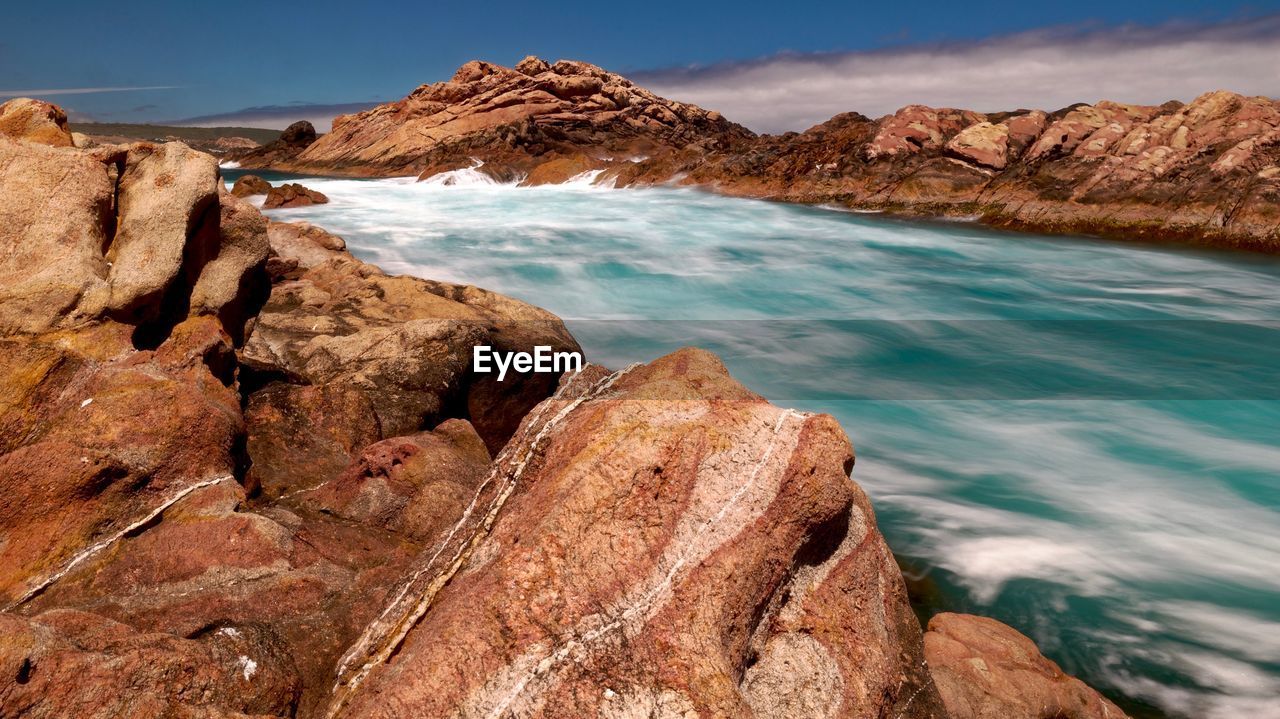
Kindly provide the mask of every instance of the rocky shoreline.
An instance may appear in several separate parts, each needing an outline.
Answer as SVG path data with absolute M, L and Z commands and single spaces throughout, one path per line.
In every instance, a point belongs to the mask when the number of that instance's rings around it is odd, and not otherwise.
M 332 132 L 316 137 L 312 128 L 290 128 L 289 139 L 241 156 L 242 167 L 331 175 L 424 177 L 478 164 L 495 179 L 530 184 L 558 183 L 586 171 L 601 170 L 599 181 L 625 186 L 676 184 L 702 187 L 732 195 L 846 207 L 919 217 L 962 217 L 1005 228 L 1053 234 L 1085 234 L 1120 239 L 1177 242 L 1272 253 L 1280 251 L 1280 102 L 1215 90 L 1191 101 L 1143 107 L 1106 101 L 1051 111 L 1026 110 L 992 113 L 912 105 L 877 120 L 848 112 L 801 133 L 759 136 L 711 111 L 656 96 L 620 76 L 587 63 L 560 61 L 552 64 L 531 56 L 512 69 L 478 61 L 465 64 L 450 81 L 421 86 L 403 100 L 335 120 Z
M 834 418 L 778 408 L 737 383 L 713 354 L 690 348 L 616 372 L 593 365 L 566 376 L 526 374 L 502 382 L 470 371 L 470 347 L 580 349 L 559 319 L 544 310 L 480 288 L 387 274 L 349 255 L 342 239 L 309 224 L 273 222 L 225 189 L 214 158 L 177 143 L 75 148 L 60 109 L 31 101 L 12 101 L 0 113 L 25 112 L 23 123 L 0 123 L 0 643 L 0 715 L 36 717 L 718 717 L 1115 718 L 1124 712 L 1045 658 L 1026 637 L 991 619 L 942 613 L 922 631 L 867 497 L 850 478 L 854 451 Z

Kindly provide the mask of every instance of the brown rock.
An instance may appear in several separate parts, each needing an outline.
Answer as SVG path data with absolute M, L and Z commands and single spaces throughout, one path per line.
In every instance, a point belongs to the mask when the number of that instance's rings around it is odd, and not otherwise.
M 269 193 L 272 187 L 270 183 L 255 175 L 242 175 L 233 185 L 231 193 L 237 197 L 247 197 L 257 195 L 261 195 Z
M 376 408 L 384 436 L 411 435 L 446 418 L 441 413 L 456 403 L 466 407 L 466 414 L 493 451 L 499 450 L 525 413 L 553 391 L 557 375 L 530 373 L 497 382 L 495 375 L 470 375 L 471 347 L 486 343 L 501 351 L 529 351 L 541 344 L 559 351 L 581 351 L 558 318 L 542 309 L 478 288 L 389 275 L 336 249 L 341 240 L 307 225 L 274 225 L 270 235 L 280 258 L 295 260 L 301 271 L 275 285 L 243 353 L 244 360 L 259 371 L 274 372 L 313 384 L 337 383 L 356 387 L 367 393 Z
M 0 135 L 56 147 L 69 147 L 75 144 L 67 125 L 67 116 L 61 108 L 53 104 L 27 98 L 15 98 L 0 104 Z
M 430 541 L 444 533 L 466 510 L 468 502 L 488 469 L 490 455 L 483 441 L 467 421 L 454 419 L 444 422 L 431 431 L 409 436 L 392 438 L 365 447 L 358 458 L 337 478 L 300 499 L 304 504 L 364 525 L 379 526 L 422 541 Z
M 1047 716 L 1068 719 L 1123 719 L 1128 716 L 1112 703 L 1082 682 L 1063 673 L 1057 665 L 1043 656 L 1032 641 L 1012 628 L 992 619 L 969 615 L 943 613 L 932 618 L 924 638 L 925 655 L 933 678 L 951 719 L 1042 719 Z
M 264 209 L 300 207 L 316 204 L 325 204 L 329 202 L 328 198 L 323 194 L 309 189 L 297 183 L 287 183 L 279 186 L 270 188 L 263 205 Z
M 560 184 L 585 172 L 600 168 L 601 163 L 585 155 L 574 155 L 576 156 L 553 159 L 538 165 L 530 171 L 526 178 L 521 182 L 521 186 L 534 186 L 550 184 Z
M 0 690 L 0 715 L 50 719 L 66 717 L 85 719 L 188 717 L 206 719 L 230 719 L 252 715 L 284 715 L 290 711 L 300 690 L 287 648 L 257 627 L 228 625 L 212 627 L 195 638 L 181 638 L 166 633 L 141 633 L 124 624 L 81 611 L 55 610 L 29 618 L 0 613 L 0 670 L 6 678 L 6 687 Z
M 362 448 L 381 439 L 381 431 L 373 404 L 365 393 L 353 387 L 338 385 L 301 386 L 284 383 L 274 383 L 251 395 L 245 413 L 248 437 L 247 450 L 252 462 L 245 479 L 246 490 L 267 499 L 314 488 L 338 476 Z
M 290 161 L 317 140 L 317 134 L 312 124 L 307 121 L 298 121 L 286 128 L 278 139 L 260 147 L 256 146 L 237 152 L 233 150 L 229 152 L 228 157 L 240 163 L 241 167 L 269 167 L 273 165 Z
M 407 588 L 344 658 L 331 714 L 355 717 L 414 715 L 427 717 L 476 712 L 534 717 L 572 716 L 759 716 L 782 717 L 876 716 L 943 717 L 940 703 L 924 676 L 919 634 L 898 573 L 874 525 L 865 497 L 846 477 L 853 455 L 834 419 L 778 409 L 734 383 L 714 356 L 684 349 L 643 367 L 610 375 L 594 369 L 577 376 L 526 419 L 441 547 L 422 557 Z

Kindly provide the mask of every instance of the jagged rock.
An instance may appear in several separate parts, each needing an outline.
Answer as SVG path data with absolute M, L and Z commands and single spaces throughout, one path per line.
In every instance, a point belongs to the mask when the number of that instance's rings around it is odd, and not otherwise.
M 265 180 L 255 175 L 245 175 L 236 180 L 230 192 L 237 197 L 248 197 L 256 195 L 263 195 L 269 193 L 273 186 Z
M 260 371 L 277 372 L 316 385 L 333 383 L 357 387 L 374 401 L 384 437 L 412 434 L 445 418 L 443 410 L 458 403 L 493 451 L 499 450 L 525 413 L 553 390 L 557 375 L 530 373 L 497 382 L 495 375 L 470 375 L 471 347 L 485 343 L 500 351 L 529 351 L 541 344 L 559 351 L 581 351 L 558 318 L 543 310 L 482 289 L 403 276 L 388 276 L 377 268 L 354 259 L 329 234 L 304 225 L 274 225 L 269 234 L 279 257 L 296 261 L 299 270 L 275 285 L 243 353 L 245 361 Z
M 325 204 L 329 202 L 328 197 L 323 194 L 296 183 L 286 183 L 279 186 L 269 188 L 263 205 L 264 209 L 300 207 L 316 204 Z
M 215 160 L 180 144 L 119 146 L 92 150 L 58 149 L 0 138 L 0 178 L 5 188 L 0 201 L 0 334 L 19 332 L 42 333 L 108 319 L 135 325 L 150 323 L 161 340 L 165 330 L 190 315 L 217 315 L 234 338 L 239 338 L 255 297 L 265 294 L 266 280 L 261 267 L 266 255 L 265 225 L 254 209 L 221 192 Z
M 1002 124 L 994 124 L 984 121 L 966 128 L 949 141 L 946 147 L 951 154 L 980 165 L 998 170 L 1006 167 L 1009 147 L 1009 126 Z
M 875 137 L 865 149 L 865 154 L 868 159 L 892 158 L 916 153 L 923 150 L 937 150 L 942 148 L 949 139 L 967 127 L 985 120 L 985 116 L 969 111 L 946 108 L 939 109 L 918 105 L 910 105 L 899 110 L 893 115 L 882 120 Z
M 874 524 L 865 495 L 846 478 L 853 459 L 847 440 L 833 419 L 775 408 L 734 382 L 716 358 L 702 351 L 683 350 L 644 366 L 613 374 L 593 369 L 576 376 L 529 416 L 495 464 L 442 546 L 422 558 L 403 597 L 390 605 L 345 658 L 331 712 L 350 717 L 435 716 L 475 713 L 529 716 L 582 716 L 682 715 L 791 717 L 870 716 L 944 717 L 922 661 L 919 626 L 911 612 L 900 576 Z
M 525 174 L 542 160 L 584 154 L 617 157 L 661 154 L 693 148 L 723 147 L 751 138 L 751 132 L 701 108 L 660 98 L 623 78 L 586 63 L 560 61 L 552 65 L 530 56 L 513 69 L 478 61 L 463 65 L 449 82 L 421 86 L 400 101 L 335 119 L 333 130 L 292 158 L 282 159 L 253 154 L 239 158 L 244 167 L 269 167 L 330 174 L 424 176 L 470 166 L 476 158 L 501 175 Z
M 247 430 L 247 451 L 253 462 L 245 477 L 246 490 L 265 499 L 274 499 L 286 494 L 311 489 L 340 474 L 361 449 L 381 439 L 382 434 L 375 409 L 367 394 L 354 387 L 339 385 L 300 386 L 283 382 L 275 382 L 251 395 L 245 411 Z
M 925 654 L 933 678 L 951 719 L 1042 719 L 1047 716 L 1068 719 L 1126 719 L 1127 715 L 1114 704 L 1079 680 L 1064 674 L 1055 663 L 1042 656 L 1034 642 L 1015 630 L 993 619 L 969 615 L 942 613 L 931 618 L 924 640 Z
M 288 126 L 276 140 L 261 146 L 255 146 L 239 152 L 233 150 L 226 156 L 238 162 L 244 167 L 268 167 L 290 161 L 316 141 L 318 136 L 313 125 L 307 121 L 298 121 Z
M 74 138 L 68 128 L 66 113 L 59 107 L 50 103 L 27 98 L 16 98 L 0 104 L 0 136 L 7 136 L 11 138 L 58 147 L 69 147 L 75 145 Z

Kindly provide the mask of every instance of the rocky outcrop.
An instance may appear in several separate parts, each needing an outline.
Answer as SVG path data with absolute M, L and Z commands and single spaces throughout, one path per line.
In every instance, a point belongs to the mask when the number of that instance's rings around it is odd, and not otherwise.
M 270 192 L 272 188 L 271 184 L 265 180 L 255 175 L 242 175 L 236 180 L 231 189 L 231 194 L 242 198 L 257 195 L 264 195 Z
M 854 455 L 834 419 L 776 408 L 733 381 L 719 361 L 706 352 L 689 349 L 614 374 L 595 368 L 576 376 L 526 418 L 439 547 L 421 560 L 404 591 L 343 658 L 330 716 L 362 717 L 480 715 L 575 716 L 943 717 L 943 710 L 924 667 L 919 626 L 864 494 L 846 478 Z
M 701 152 L 727 148 L 753 135 L 714 112 L 661 98 L 620 76 L 590 64 L 563 60 L 552 64 L 530 56 L 513 69 L 479 61 L 466 63 L 450 81 L 421 86 L 400 101 L 335 119 L 332 131 L 286 160 L 255 152 L 238 158 L 244 168 L 272 167 L 303 172 L 373 176 L 408 175 L 427 176 L 484 162 L 484 171 L 506 180 L 530 173 L 543 163 L 567 157 L 590 157 L 589 169 L 602 169 L 632 157 Z
M 59 107 L 49 103 L 27 98 L 16 98 L 0 104 L 0 136 L 23 140 L 58 147 L 69 147 L 76 144 L 68 127 L 66 113 Z
M 1048 717 L 1067 719 L 1124 719 L 1128 716 L 1115 705 L 1079 680 L 1064 674 L 1056 664 L 1043 656 L 1032 641 L 1012 628 L 992 619 L 969 615 L 942 613 L 931 618 L 924 639 L 925 655 L 934 681 L 952 719 L 1041 719 Z
M 673 183 L 707 186 L 723 193 L 809 203 L 837 204 L 901 214 L 976 218 L 997 226 L 1051 233 L 1085 233 L 1132 239 L 1188 242 L 1280 252 L 1280 105 L 1274 100 L 1219 91 L 1205 94 L 1191 103 L 1142 106 L 1105 101 L 1046 112 L 1041 110 L 989 113 L 912 105 L 876 120 L 847 112 L 802 133 L 757 137 L 714 112 L 655 96 L 622 77 L 582 62 L 549 63 L 531 56 L 512 69 L 477 61 L 462 66 L 451 81 L 422 86 L 403 100 L 335 120 L 333 132 L 291 154 L 245 157 L 244 166 L 360 176 L 430 175 L 472 167 L 497 179 L 534 185 L 560 182 L 596 170 L 600 180 L 622 186 Z
M 832 203 L 904 214 L 974 217 L 998 226 L 1054 233 L 1089 233 L 1121 238 L 1191 242 L 1275 252 L 1280 246 L 1280 148 L 1275 139 L 1280 123 L 1280 102 L 1213 91 L 1186 105 L 1136 106 L 1107 102 L 1076 106 L 1053 113 L 1023 111 L 985 115 L 912 106 L 879 121 L 846 114 L 802 133 L 762 138 L 741 150 L 690 163 L 642 162 L 616 175 L 618 184 L 645 184 L 671 181 L 712 186 L 719 192 L 808 203 Z
M 256 168 L 276 167 L 291 161 L 300 153 L 316 142 L 318 136 L 313 125 L 307 121 L 298 121 L 288 126 L 276 140 L 261 146 L 251 148 L 240 152 L 230 151 L 226 156 L 240 163 L 241 167 Z
M 279 186 L 269 188 L 263 205 L 263 209 L 269 209 L 301 207 L 317 204 L 327 204 L 329 200 L 327 196 L 297 183 L 286 183 Z

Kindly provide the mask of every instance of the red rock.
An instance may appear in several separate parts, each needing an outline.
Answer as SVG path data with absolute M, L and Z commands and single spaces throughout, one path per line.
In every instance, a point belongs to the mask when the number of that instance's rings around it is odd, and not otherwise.
M 992 619 L 969 615 L 943 613 L 932 618 L 924 638 L 925 655 L 932 676 L 951 719 L 1040 719 L 1051 716 L 1066 719 L 1124 719 L 1128 716 L 1114 704 L 1080 681 L 1063 673 L 1057 664 L 1042 656 L 1034 642 L 1010 627 Z
M 949 139 L 966 127 L 984 121 L 985 117 L 977 113 L 947 108 L 938 109 L 919 105 L 911 105 L 901 109 L 891 116 L 883 119 L 875 138 L 865 147 L 865 156 L 872 160 L 913 154 L 922 150 L 936 150 L 943 147 Z
M 316 204 L 325 204 L 329 201 L 327 196 L 296 183 L 286 183 L 279 186 L 270 188 L 263 205 L 264 209 L 300 207 Z
M 559 395 L 534 411 L 500 457 L 447 541 L 422 559 L 405 594 L 388 608 L 346 656 L 332 712 L 347 716 L 442 716 L 468 712 L 546 716 L 619 716 L 658 711 L 715 716 L 944 716 L 922 667 L 919 632 L 901 582 L 860 490 L 846 478 L 853 459 L 847 440 L 831 417 L 795 413 L 773 407 L 731 380 L 718 360 L 703 351 L 684 350 L 639 368 L 611 375 L 593 370 L 573 378 Z

